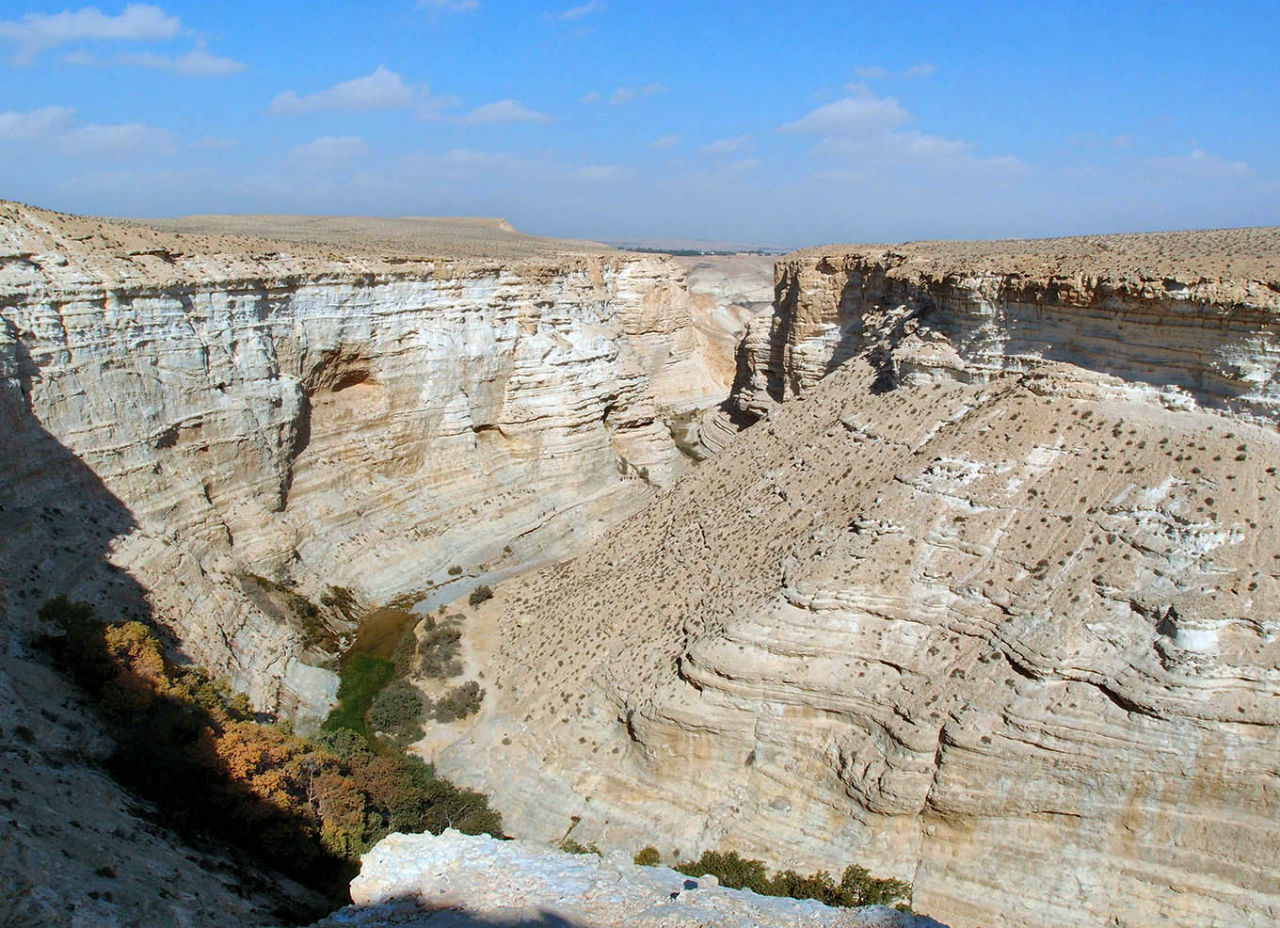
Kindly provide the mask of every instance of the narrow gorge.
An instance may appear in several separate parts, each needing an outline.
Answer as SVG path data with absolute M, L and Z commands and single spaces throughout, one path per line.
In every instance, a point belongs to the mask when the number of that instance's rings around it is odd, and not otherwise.
M 367 613 L 384 604 L 461 610 L 473 588 L 458 660 L 486 691 L 477 715 L 430 725 L 412 750 L 458 783 L 489 794 L 511 837 L 555 847 L 569 837 L 603 851 L 590 879 L 620 880 L 607 854 L 651 847 L 665 864 L 724 849 L 804 872 L 856 864 L 912 884 L 914 908 L 954 927 L 1271 925 L 1279 921 L 1280 537 L 1271 515 L 1280 496 L 1280 232 L 1273 229 L 1029 241 L 832 247 L 779 258 L 770 287 L 760 256 L 681 259 L 520 235 L 498 221 L 194 219 L 152 224 L 73 217 L 6 202 L 0 205 L 0 604 L 5 616 L 0 681 L 15 825 L 0 862 L 10 879 L 53 867 L 98 895 L 64 924 L 255 924 L 265 900 L 305 895 L 268 874 L 247 888 L 212 849 L 203 860 L 148 821 L 98 767 L 109 746 L 72 691 L 36 655 L 40 606 L 59 593 L 159 629 L 174 655 L 224 677 L 262 713 L 312 732 L 335 706 L 339 661 Z M 407 886 L 390 844 L 374 860 Z M 177 899 L 157 895 L 158 873 L 187 887 Z M 65 914 L 55 885 L 32 911 Z

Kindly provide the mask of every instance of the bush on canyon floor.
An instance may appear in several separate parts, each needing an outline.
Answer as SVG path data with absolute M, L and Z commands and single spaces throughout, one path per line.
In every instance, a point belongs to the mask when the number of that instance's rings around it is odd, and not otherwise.
M 199 843 L 212 835 L 251 852 L 304 883 L 341 899 L 361 853 L 392 831 L 437 833 L 448 826 L 469 833 L 503 834 L 501 820 L 482 794 L 454 786 L 417 758 L 379 748 L 351 728 L 333 728 L 309 742 L 292 734 L 288 726 L 257 723 L 247 699 L 201 669 L 171 662 L 153 631 L 139 622 L 105 624 L 94 619 L 91 607 L 60 597 L 45 604 L 39 614 L 46 627 L 63 633 L 47 635 L 44 644 L 56 664 L 83 689 L 118 745 L 108 764 L 117 778 L 156 804 L 160 820 Z
M 451 689 L 438 699 L 430 701 L 429 710 L 432 718 L 438 722 L 445 723 L 460 720 L 479 711 L 485 692 L 476 681 L 469 681 Z
M 782 896 L 801 899 L 814 899 L 831 906 L 853 907 L 876 904 L 909 907 L 912 891 L 911 885 L 903 880 L 875 878 L 863 867 L 852 865 L 846 868 L 838 884 L 826 870 L 805 876 L 789 869 L 769 876 L 764 861 L 741 858 L 736 851 L 722 852 L 706 851 L 698 861 L 677 864 L 674 869 L 691 877 L 715 875 L 723 886 L 739 889 L 749 889 L 761 895 Z
M 368 714 L 368 719 L 374 730 L 388 735 L 399 745 L 406 745 L 422 737 L 425 708 L 423 695 L 411 682 L 399 678 L 383 688 L 374 699 Z
M 473 608 L 482 604 L 493 597 L 493 593 L 490 587 L 486 585 L 480 585 L 472 591 L 468 599 L 469 603 Z
M 463 668 L 458 656 L 461 646 L 462 632 L 455 617 L 450 616 L 437 625 L 434 617 L 426 617 L 427 629 L 425 634 L 418 642 L 419 669 L 425 676 L 437 678 L 456 676 L 462 673 Z

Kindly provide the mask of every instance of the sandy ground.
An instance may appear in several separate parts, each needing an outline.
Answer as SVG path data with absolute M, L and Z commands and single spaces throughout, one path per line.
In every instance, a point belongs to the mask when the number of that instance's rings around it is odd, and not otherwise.
M 1160 232 L 1042 239 L 1016 239 L 981 241 L 928 241 L 893 244 L 829 245 L 797 251 L 796 256 L 842 255 L 851 253 L 890 252 L 906 257 L 920 270 L 935 270 L 943 274 L 953 271 L 961 258 L 965 269 L 974 273 L 1020 273 L 1028 276 L 1053 275 L 1061 276 L 1122 277 L 1175 278 L 1182 281 L 1198 276 L 1205 280 L 1223 279 L 1280 281 L 1280 227 Z

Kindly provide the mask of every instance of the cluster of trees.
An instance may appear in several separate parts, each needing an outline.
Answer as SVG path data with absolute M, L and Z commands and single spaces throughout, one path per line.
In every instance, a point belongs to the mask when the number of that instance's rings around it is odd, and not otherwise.
M 332 726 L 310 741 L 294 735 L 287 724 L 262 724 L 244 698 L 200 668 L 175 665 L 150 627 L 138 622 L 104 623 L 96 620 L 89 606 L 58 597 L 40 610 L 46 628 L 62 630 L 45 640 L 56 664 L 78 682 L 118 743 L 109 765 L 117 778 L 154 803 L 165 823 L 190 836 L 215 835 L 251 852 L 305 884 L 340 898 L 363 852 L 391 831 L 440 833 L 444 828 L 503 836 L 501 819 L 481 793 L 456 787 L 422 762 L 348 727 Z
M 845 869 L 838 883 L 824 870 L 807 876 L 790 869 L 769 875 L 763 861 L 741 858 L 736 851 L 722 852 L 706 851 L 698 861 L 677 864 L 674 869 L 691 877 L 715 875 L 722 886 L 739 889 L 749 889 L 761 895 L 782 896 L 800 899 L 815 899 L 829 906 L 852 907 L 871 905 L 897 905 L 901 908 L 910 908 L 912 885 L 903 880 L 873 877 L 863 866 L 851 865 Z M 656 849 L 646 848 L 637 855 L 636 862 L 641 864 L 640 855 L 644 854 L 649 861 L 657 855 Z

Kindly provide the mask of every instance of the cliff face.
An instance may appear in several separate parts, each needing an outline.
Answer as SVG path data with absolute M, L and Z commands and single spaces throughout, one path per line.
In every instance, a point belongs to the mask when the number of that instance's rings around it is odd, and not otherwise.
M 0 220 L 0 370 L 8 435 L 0 450 L 6 532 L 0 542 L 0 572 L 19 623 L 55 592 L 110 603 L 124 573 L 140 583 L 144 606 L 177 634 L 185 654 L 248 689 L 259 705 L 312 716 L 324 713 L 336 685 L 313 644 L 324 628 L 344 628 L 333 587 L 345 587 L 366 602 L 439 584 L 452 564 L 480 574 L 566 554 L 688 467 L 664 422 L 721 400 L 729 387 L 702 357 L 709 344 L 693 325 L 682 272 L 666 258 L 548 250 L 511 257 L 424 258 L 372 249 L 185 236 L 73 218 L 4 203 Z M 93 492 L 71 489 L 64 460 L 73 454 Z M 88 538 L 106 549 L 102 564 L 90 564 L 84 549 Z
M 480 719 L 438 758 L 443 771 L 491 790 L 514 834 L 553 837 L 580 815 L 575 837 L 633 850 L 660 838 L 685 852 L 719 846 L 805 868 L 862 862 L 876 872 L 914 880 L 917 909 L 958 925 L 1273 925 L 1280 916 L 1280 829 L 1280 535 L 1272 513 L 1280 493 L 1276 363 L 1280 334 L 1280 288 L 1275 231 L 1262 243 L 1226 242 L 1232 254 L 1262 255 L 1262 272 L 1219 267 L 1211 250 L 1170 270 L 1118 237 L 1089 250 L 1061 242 L 1030 243 L 997 255 L 919 244 L 911 261 L 879 252 L 801 255 L 782 263 L 772 351 L 746 346 L 736 403 L 768 418 L 575 560 L 501 588 L 485 609 L 495 681 Z

